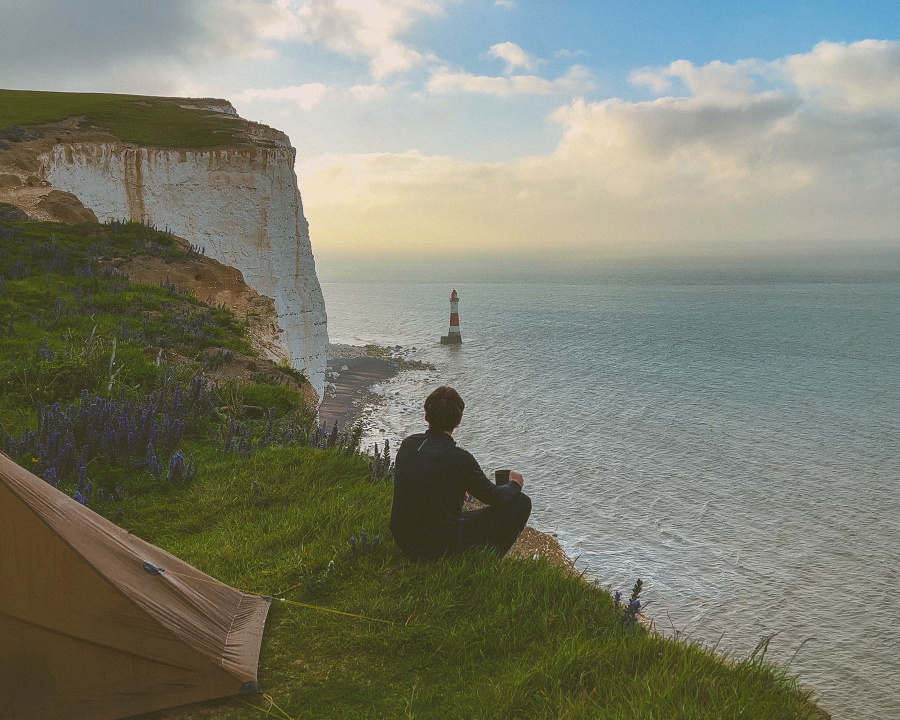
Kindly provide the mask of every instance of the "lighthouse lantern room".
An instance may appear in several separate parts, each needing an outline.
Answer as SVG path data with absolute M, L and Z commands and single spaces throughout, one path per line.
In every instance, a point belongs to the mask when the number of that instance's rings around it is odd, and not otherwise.
M 450 325 L 448 334 L 441 337 L 441 344 L 459 344 L 462 342 L 460 333 L 458 307 L 459 297 L 456 290 L 453 288 L 450 298 Z

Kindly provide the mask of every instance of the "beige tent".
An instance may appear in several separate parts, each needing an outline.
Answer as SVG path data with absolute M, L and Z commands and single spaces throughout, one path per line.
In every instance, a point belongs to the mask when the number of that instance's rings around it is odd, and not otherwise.
M 163 708 L 255 690 L 260 645 L 269 602 L 223 585 L 173 556 L 137 538 L 79 504 L 0 454 L 0 719 L 5 720 L 112 720 Z

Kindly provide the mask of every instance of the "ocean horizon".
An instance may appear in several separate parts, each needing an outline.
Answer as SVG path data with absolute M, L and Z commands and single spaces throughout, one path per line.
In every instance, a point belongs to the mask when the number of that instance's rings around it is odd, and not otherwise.
M 900 640 L 900 601 L 897 597 L 900 493 L 900 465 L 895 456 L 900 436 L 900 278 L 890 263 L 848 267 L 766 269 L 760 267 L 632 268 L 583 283 L 323 283 L 332 343 L 385 345 L 435 366 L 433 371 L 406 371 L 374 388 L 383 399 L 362 409 L 366 444 L 398 441 L 423 427 L 422 402 L 429 391 L 442 383 L 456 386 L 467 403 L 462 425 L 454 435 L 486 469 L 512 467 L 524 473 L 534 507 L 530 525 L 555 535 L 589 580 L 625 592 L 641 577 L 649 615 L 662 633 L 679 632 L 737 658 L 748 656 L 762 639 L 771 635 L 768 658 L 789 668 L 836 719 L 900 717 L 900 664 L 892 650 Z M 452 288 L 459 292 L 462 346 L 444 346 Z

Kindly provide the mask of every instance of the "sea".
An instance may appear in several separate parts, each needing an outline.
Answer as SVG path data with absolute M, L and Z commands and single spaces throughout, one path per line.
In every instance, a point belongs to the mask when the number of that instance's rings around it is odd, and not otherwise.
M 446 383 L 458 389 L 467 405 L 455 437 L 486 469 L 511 468 L 522 472 L 534 507 L 530 525 L 554 535 L 589 580 L 626 594 L 640 577 L 648 614 L 660 632 L 680 635 L 741 660 L 768 638 L 767 659 L 788 668 L 837 720 L 898 720 L 900 709 L 900 271 L 876 262 L 843 270 L 839 262 L 824 270 L 753 267 L 630 267 L 571 282 L 561 279 L 481 283 L 323 282 L 331 342 L 390 346 L 403 357 L 428 363 L 435 369 L 405 371 L 374 388 L 378 397 L 363 408 L 366 447 L 388 441 L 394 450 L 405 435 L 424 429 L 422 401 L 433 388 Z M 455 288 L 459 294 L 462 345 L 440 345 L 449 323 L 449 294 Z

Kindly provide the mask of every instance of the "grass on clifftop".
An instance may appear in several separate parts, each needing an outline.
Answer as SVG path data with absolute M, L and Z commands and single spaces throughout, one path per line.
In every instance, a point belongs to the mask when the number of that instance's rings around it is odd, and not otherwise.
M 644 719 L 820 718 L 814 705 L 783 675 L 757 658 L 731 663 L 699 647 L 649 635 L 638 626 L 625 627 L 609 595 L 599 588 L 564 576 L 545 561 L 499 560 L 487 552 L 427 565 L 406 563 L 389 539 L 367 550 L 349 545 L 349 537 L 387 538 L 392 487 L 371 482 L 362 459 L 333 451 L 269 449 L 241 462 L 210 456 L 191 487 L 139 498 L 126 508 L 125 527 L 229 583 L 259 593 L 391 621 L 392 626 L 275 602 L 270 613 L 261 653 L 260 686 L 287 715 L 272 711 L 279 718 L 419 718 L 423 719 L 574 718 Z M 219 700 L 202 705 L 219 720 L 260 718 L 262 713 L 237 700 Z M 146 715 L 145 720 L 186 720 L 205 716 L 197 706 Z M 265 698 L 246 698 L 260 709 L 269 706 Z
M 169 286 L 137 285 L 107 270 L 110 258 L 153 252 L 178 263 L 180 250 L 168 236 L 136 223 L 76 226 L 26 221 L 9 206 L 0 206 L 0 444 L 23 465 L 98 512 L 219 579 L 240 589 L 383 620 L 390 624 L 273 602 L 259 659 L 261 695 L 228 698 L 142 716 L 144 720 L 295 718 L 453 718 L 764 719 L 827 718 L 793 679 L 761 658 L 726 659 L 698 646 L 650 635 L 638 625 L 623 623 L 623 611 L 603 589 L 563 574 L 543 560 L 500 560 L 485 552 L 430 564 L 408 564 L 390 539 L 388 528 L 392 488 L 382 469 L 354 450 L 354 439 L 325 434 L 311 424 L 299 394 L 284 386 L 253 382 L 216 388 L 203 380 L 210 351 L 248 350 L 244 329 L 227 310 L 211 308 Z M 271 407 L 261 419 L 242 414 L 249 404 Z M 178 367 L 156 362 L 163 351 L 183 358 Z M 74 450 L 61 441 L 69 431 L 77 437 Z
M 61 121 L 74 116 L 85 116 L 79 127 L 84 130 L 95 129 L 109 132 L 126 142 L 149 146 L 189 148 L 206 147 L 231 144 L 241 141 L 244 121 L 203 110 L 179 107 L 178 99 L 114 94 L 0 90 L 0 131 L 7 130 L 11 125 L 32 126 Z

